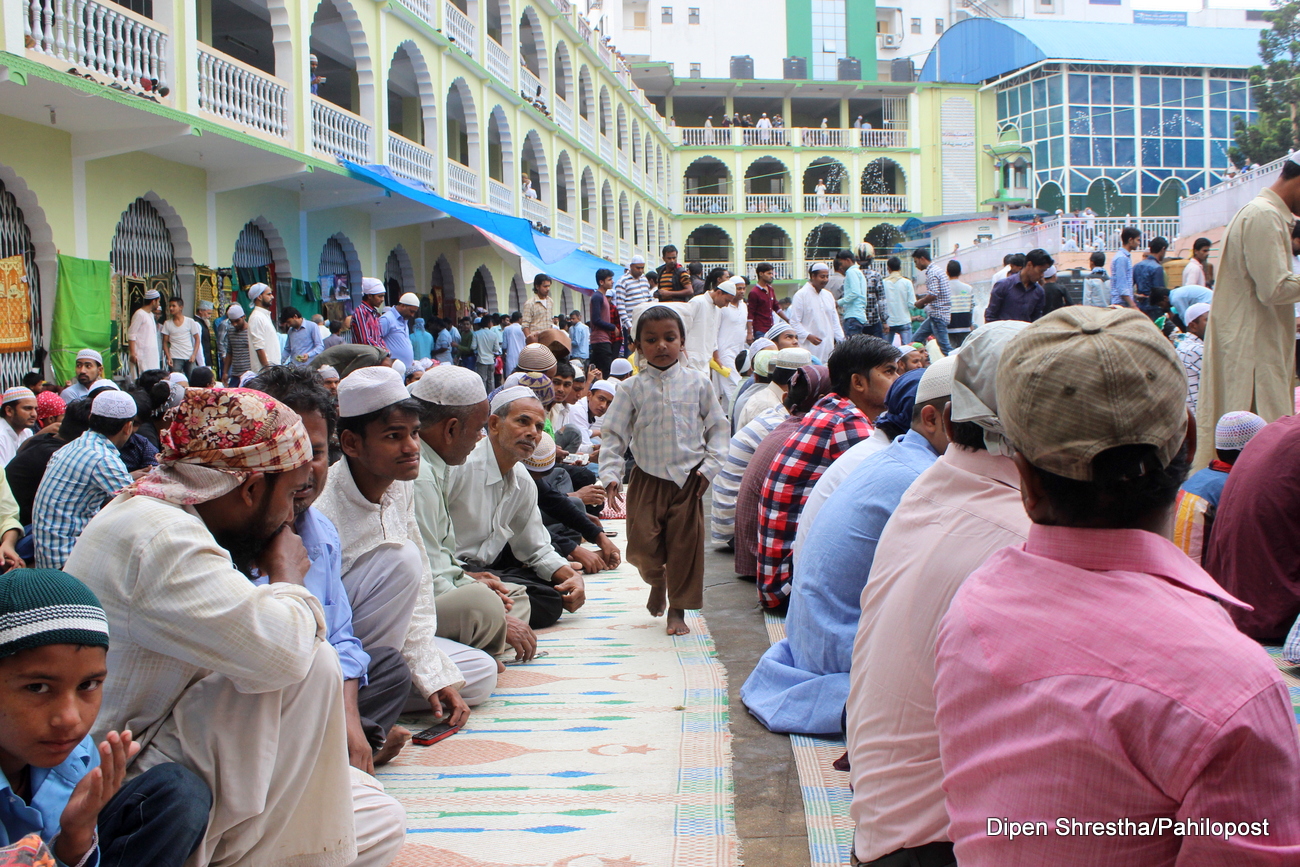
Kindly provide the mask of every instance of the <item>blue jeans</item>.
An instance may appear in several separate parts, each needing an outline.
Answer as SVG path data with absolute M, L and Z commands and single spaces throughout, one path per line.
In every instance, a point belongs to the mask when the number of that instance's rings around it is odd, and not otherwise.
M 948 336 L 948 323 L 929 315 L 913 335 L 913 340 L 924 344 L 926 337 L 933 336 L 945 356 L 951 354 L 951 347 Z
M 901 343 L 905 345 L 911 343 L 913 338 L 911 324 L 899 326 L 890 326 L 889 331 L 891 336 L 895 334 L 899 335 Z
M 207 786 L 197 774 L 178 764 L 166 763 L 154 767 L 124 784 L 99 814 L 100 867 L 182 867 L 205 833 L 213 798 Z

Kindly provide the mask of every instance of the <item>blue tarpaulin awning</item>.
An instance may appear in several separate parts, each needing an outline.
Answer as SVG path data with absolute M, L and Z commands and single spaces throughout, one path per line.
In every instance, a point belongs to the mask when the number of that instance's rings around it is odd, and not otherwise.
M 556 239 L 538 232 L 527 219 L 500 214 L 478 207 L 450 200 L 396 178 L 387 167 L 376 165 L 366 166 L 343 160 L 344 167 L 361 179 L 473 226 L 499 247 L 524 259 L 538 272 L 543 272 L 556 281 L 589 295 L 596 290 L 595 271 L 605 267 L 618 275 L 622 267 L 580 249 L 576 243 Z

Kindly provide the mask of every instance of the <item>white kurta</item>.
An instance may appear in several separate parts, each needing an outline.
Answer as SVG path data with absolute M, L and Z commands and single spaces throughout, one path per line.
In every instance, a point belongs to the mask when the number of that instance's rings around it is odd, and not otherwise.
M 732 397 L 741 379 L 736 369 L 736 357 L 746 346 L 747 305 L 742 301 L 719 309 L 718 316 L 717 349 L 723 366 L 731 371 L 726 378 L 714 371 L 712 379 L 724 407 L 730 406 Z
M 128 341 L 136 343 L 134 358 L 140 359 L 135 371 L 136 377 L 145 370 L 158 369 L 160 365 L 159 336 L 158 325 L 153 313 L 141 307 L 132 315 L 128 332 Z
M 264 308 L 254 307 L 248 318 L 249 345 L 251 371 L 256 372 L 261 370 L 262 366 L 257 353 L 258 348 L 264 350 L 267 358 L 267 365 L 277 365 L 281 363 L 281 350 L 280 335 L 269 312 Z
M 708 292 L 692 298 L 686 305 L 689 309 L 690 322 L 686 327 L 685 344 L 687 365 L 709 376 L 709 363 L 718 347 L 718 334 L 719 310 Z
M 828 290 L 817 291 L 807 282 L 795 295 L 787 315 L 788 319 L 800 341 L 800 345 L 815 356 L 822 359 L 828 358 L 835 342 L 845 338 L 833 294 Z M 816 344 L 808 339 L 810 335 L 819 337 L 822 343 Z

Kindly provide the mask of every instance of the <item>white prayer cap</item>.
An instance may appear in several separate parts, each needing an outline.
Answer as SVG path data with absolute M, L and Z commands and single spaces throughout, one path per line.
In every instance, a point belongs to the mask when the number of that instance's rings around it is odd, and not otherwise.
M 1201 316 L 1211 311 L 1211 303 L 1200 302 L 1192 305 L 1187 308 L 1184 321 L 1189 324 Z
M 1042 278 L 1046 280 L 1057 275 L 1057 270 L 1054 265 L 1049 267 L 1042 273 Z
M 245 314 L 241 306 L 237 304 L 231 304 L 227 311 L 227 316 L 228 320 L 237 320 L 243 318 Z
M 161 297 L 159 291 L 152 289 L 148 289 L 144 294 L 143 298 L 147 301 L 159 299 Z
M 108 379 L 98 379 L 89 387 L 88 392 L 92 395 L 96 390 L 105 389 L 120 390 L 116 384 L 116 383 Z
M 543 432 L 534 453 L 523 462 L 527 470 L 534 472 L 546 472 L 554 468 L 556 461 L 556 446 L 553 438 L 548 434 Z
M 487 393 L 481 377 L 473 371 L 457 365 L 445 364 L 429 369 L 411 388 L 411 395 L 432 404 L 443 406 L 460 407 L 480 404 L 487 399 Z
M 515 372 L 505 379 L 501 387 L 502 389 L 509 388 L 520 385 L 524 376 L 524 372 Z
M 737 284 L 734 278 L 728 280 L 719 282 L 716 287 L 719 290 L 730 296 L 734 296 L 737 291 Z
M 618 381 L 614 380 L 601 380 L 591 386 L 591 392 L 601 391 L 613 396 L 616 394 Z
M 363 295 L 382 295 L 386 293 L 385 285 L 379 279 L 368 277 L 363 277 L 361 290 Z
M 318 373 L 322 378 L 324 380 L 338 380 L 340 379 L 338 371 L 332 366 L 328 365 L 324 365 L 318 369 Z
M 87 360 L 91 360 L 98 364 L 102 367 L 103 363 L 102 355 L 98 351 L 87 348 L 81 350 L 76 357 L 76 361 Z
M 267 291 L 270 291 L 270 287 L 267 284 L 259 282 L 248 287 L 247 294 L 250 300 L 254 300 L 258 298 Z
M 405 363 L 402 360 L 394 358 L 391 364 L 391 368 L 404 378 L 407 372 Z
M 949 355 L 930 365 L 925 371 L 918 385 L 914 400 L 915 404 L 919 404 L 942 397 L 947 397 L 951 395 L 953 374 L 956 364 L 956 355 Z
M 831 269 L 825 263 L 817 262 L 810 266 L 809 273 L 823 272 L 823 271 L 827 272 Z
M 337 393 L 339 416 L 345 418 L 363 416 L 410 398 L 404 384 L 402 375 L 397 370 L 381 365 L 356 369 L 340 382 Z
M 780 335 L 788 331 L 792 331 L 793 328 L 788 321 L 778 319 L 769 329 L 766 334 L 767 339 L 774 341 Z
M 400 297 L 398 303 L 400 304 L 418 307 L 420 306 L 420 302 L 418 296 L 411 292 L 407 292 Z
M 747 355 L 744 363 L 738 372 L 741 374 L 747 374 L 751 371 L 754 360 L 758 353 L 766 349 L 775 349 L 775 344 L 770 340 L 765 337 L 760 336 L 749 345 Z
M 631 265 L 643 265 L 647 263 L 644 256 L 638 254 L 631 257 L 629 264 Z
M 119 390 L 109 389 L 101 391 L 92 401 L 92 414 L 113 419 L 127 419 L 134 418 L 137 414 L 138 410 L 135 400 L 128 394 Z
M 796 370 L 812 363 L 812 356 L 809 351 L 800 347 L 789 347 L 778 351 L 771 365 L 775 368 L 791 370 Z
M 168 375 L 167 380 L 170 383 L 179 384 L 188 386 L 188 380 L 186 376 L 179 372 L 173 372 Z
M 1287 160 L 1300 166 L 1300 149 L 1291 153 L 1287 156 Z
M 242 374 L 239 381 L 239 387 L 242 387 L 257 376 L 256 372 L 249 370 Z
M 528 398 L 537 400 L 536 394 L 532 389 L 522 385 L 516 385 L 506 388 L 502 388 L 491 401 L 490 408 L 493 413 L 497 412 L 503 407 L 517 400 Z
M 617 358 L 612 361 L 610 370 L 612 376 L 618 376 L 629 375 L 633 373 L 633 368 L 631 362 L 625 358 Z

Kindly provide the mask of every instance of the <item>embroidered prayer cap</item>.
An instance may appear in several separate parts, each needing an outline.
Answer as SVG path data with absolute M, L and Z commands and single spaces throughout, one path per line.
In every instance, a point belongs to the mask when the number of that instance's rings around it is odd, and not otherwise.
M 527 470 L 534 472 L 546 472 L 554 468 L 556 461 L 556 446 L 553 438 L 543 431 L 539 442 L 533 454 L 523 462 Z
M 401 360 L 396 358 L 392 360 L 391 369 L 404 379 L 407 372 L 405 363 Z
M 808 350 L 798 347 L 788 347 L 777 352 L 773 362 L 773 367 L 783 369 L 796 370 L 812 363 L 812 355 Z
M 1266 426 L 1265 420 L 1256 414 L 1246 411 L 1235 411 L 1224 414 L 1217 423 L 1215 429 L 1215 449 L 1226 451 L 1239 451 L 1245 447 L 1248 442 Z
M 813 264 L 809 268 L 809 273 L 824 272 L 829 272 L 830 268 L 824 263 L 818 262 Z
M 630 265 L 643 265 L 647 263 L 644 256 L 638 254 L 633 256 L 632 256 L 629 262 Z
M 192 505 L 217 499 L 246 481 L 254 472 L 277 473 L 293 470 L 312 460 L 311 441 L 297 413 L 267 395 L 245 388 L 209 389 L 188 388 L 181 404 L 165 416 L 165 425 L 160 430 L 159 465 L 127 489 L 128 493 L 158 498 L 180 505 Z
M 555 402 L 553 383 L 549 377 L 541 373 L 529 372 L 523 374 L 520 379 L 519 384 L 532 390 L 535 395 L 545 408 L 549 409 Z
M 490 405 L 491 412 L 495 413 L 512 402 L 522 399 L 538 399 L 532 389 L 522 385 L 517 385 L 504 388 L 497 392 Z
M 487 393 L 481 377 L 473 371 L 460 366 L 447 364 L 437 366 L 428 370 L 411 388 L 412 396 L 437 406 L 462 407 L 480 404 L 487 399 Z
M 93 361 L 102 367 L 103 363 L 102 355 L 97 351 L 89 348 L 85 348 L 77 353 L 76 361 L 87 360 Z
M 197 309 L 200 311 L 210 311 L 215 309 L 213 302 L 207 300 L 203 300 L 198 303 Z
M 97 391 L 103 389 L 120 390 L 114 381 L 107 379 L 98 379 L 88 387 L 88 393 L 93 394 Z
M 1131 445 L 1154 445 L 1160 466 L 1168 466 L 1181 450 L 1187 433 L 1187 382 L 1183 366 L 1167 338 L 1147 317 L 1135 310 L 1072 306 L 1056 310 L 1019 332 L 1006 346 L 997 371 L 997 395 L 1006 436 L 1020 454 L 1036 467 L 1078 481 L 1091 481 L 1093 458 L 1108 449 Z M 966 352 L 965 346 L 958 356 L 954 401 L 956 407 Z
M 333 366 L 327 365 L 323 365 L 317 371 L 323 380 L 329 381 L 334 380 L 336 381 L 340 379 L 339 373 Z
M 754 371 L 758 376 L 769 377 L 771 374 L 771 369 L 773 361 L 779 353 L 772 349 L 764 349 L 755 355 L 754 364 Z
M 998 366 L 1008 343 L 1020 332 L 1028 327 L 1028 322 L 1005 320 L 990 323 L 977 329 L 963 344 L 957 355 L 951 390 L 952 418 L 953 422 L 974 421 L 983 429 L 986 448 L 993 455 L 1010 455 L 1011 450 L 1004 437 L 1004 429 L 998 414 L 999 392 L 997 388 Z
M 918 385 L 915 399 L 915 403 L 923 403 L 943 397 L 950 397 L 952 392 L 953 373 L 956 365 L 956 356 L 950 355 L 943 358 L 924 369 L 924 375 Z
M 91 407 L 92 415 L 113 419 L 123 420 L 136 417 L 138 409 L 135 399 L 130 395 L 119 390 L 108 389 L 102 391 L 94 397 Z
M 591 392 L 601 391 L 609 394 L 612 398 L 616 393 L 619 381 L 615 380 L 600 380 L 591 386 Z
M 765 335 L 767 339 L 775 341 L 778 336 L 788 331 L 792 331 L 794 329 L 787 321 L 778 319 L 768 330 Z
M 149 301 L 159 299 L 161 296 L 157 290 L 149 289 L 144 293 L 143 298 L 144 300 Z
M 106 616 L 101 604 L 92 591 L 78 579 L 60 570 L 19 568 L 0 575 L 0 659 L 26 650 L 56 644 L 70 644 L 109 648 L 109 631 Z
M 553 352 L 547 347 L 539 343 L 526 345 L 520 352 L 516 364 L 517 369 L 525 371 L 545 371 L 556 366 L 558 362 Z
M 363 416 L 408 399 L 410 395 L 404 385 L 402 373 L 393 368 L 380 365 L 357 369 L 341 380 L 338 386 L 337 397 L 340 419 Z
M 386 294 L 386 289 L 382 281 L 375 278 L 367 277 L 363 277 L 361 291 L 363 295 L 382 295 Z
M 616 358 L 612 360 L 610 371 L 612 376 L 624 376 L 633 374 L 633 367 L 630 361 L 626 358 Z
M 38 425 L 43 426 L 47 424 L 53 419 L 64 414 L 66 410 L 66 404 L 58 394 L 48 391 L 43 391 L 37 398 L 37 417 Z
M 247 289 L 247 294 L 250 300 L 255 300 L 268 291 L 270 291 L 270 288 L 267 284 L 259 282 L 252 285 Z
M 728 280 L 719 282 L 716 287 L 719 290 L 728 295 L 734 296 L 737 291 L 737 286 L 736 277 Z
M 404 305 L 419 307 L 420 303 L 418 296 L 411 292 L 404 293 L 399 299 L 397 303 Z
M 242 307 L 236 303 L 229 306 L 227 313 L 228 320 L 237 320 L 243 318 L 245 313 Z
M 1192 323 L 1201 316 L 1211 311 L 1211 303 L 1199 302 L 1188 307 L 1186 311 L 1186 316 L 1184 321 L 1188 324 Z
M 30 389 L 22 386 L 15 386 L 5 390 L 0 398 L 0 404 L 7 404 L 26 399 L 30 399 L 35 400 L 36 396 Z

